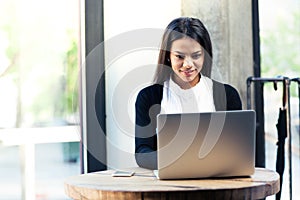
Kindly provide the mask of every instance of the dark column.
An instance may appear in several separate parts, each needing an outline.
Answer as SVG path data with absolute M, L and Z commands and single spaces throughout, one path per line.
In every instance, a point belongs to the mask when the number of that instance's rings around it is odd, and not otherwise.
M 84 37 L 81 37 L 85 44 L 82 48 L 82 52 L 86 57 L 82 59 L 82 63 L 81 78 L 82 76 L 81 87 L 82 100 L 81 109 L 81 121 L 82 139 L 81 152 L 82 172 L 92 172 L 106 169 L 106 148 L 105 103 L 105 95 L 104 50 L 103 42 L 104 38 L 103 21 L 103 0 L 85 0 L 84 11 L 85 18 L 83 26 L 84 28 Z
M 255 84 L 255 95 L 254 93 L 255 99 L 255 108 L 257 116 L 257 120 L 256 143 L 256 166 L 259 167 L 265 167 L 265 143 L 264 120 L 264 112 L 263 89 L 263 83 L 257 82 Z M 256 77 L 260 77 L 261 75 L 260 64 L 260 46 L 259 23 L 259 17 L 258 0 L 252 0 L 252 7 L 253 39 L 253 46 L 254 72 L 254 76 Z

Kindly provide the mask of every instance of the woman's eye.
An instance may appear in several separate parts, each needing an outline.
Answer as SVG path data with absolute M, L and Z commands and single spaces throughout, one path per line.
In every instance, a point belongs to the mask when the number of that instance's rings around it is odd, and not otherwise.
M 201 56 L 201 54 L 196 54 L 191 57 L 194 59 L 199 59 Z
M 183 59 L 184 59 L 184 56 L 182 55 L 176 55 L 176 58 Z

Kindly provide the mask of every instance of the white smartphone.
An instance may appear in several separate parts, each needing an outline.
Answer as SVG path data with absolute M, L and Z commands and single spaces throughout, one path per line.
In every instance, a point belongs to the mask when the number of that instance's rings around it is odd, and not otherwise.
M 120 171 L 119 170 L 115 171 L 112 175 L 114 177 L 130 177 L 134 175 L 134 171 Z

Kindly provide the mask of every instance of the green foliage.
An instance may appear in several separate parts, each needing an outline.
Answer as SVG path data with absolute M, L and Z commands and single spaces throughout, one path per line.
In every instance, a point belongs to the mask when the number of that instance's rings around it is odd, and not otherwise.
M 78 82 L 77 83 L 79 71 L 78 62 L 78 46 L 77 41 L 73 40 L 71 43 L 70 47 L 66 53 L 66 59 L 65 63 L 66 67 L 66 75 L 67 73 L 66 80 L 66 85 L 64 99 L 65 97 L 66 112 L 70 114 L 72 113 L 76 113 L 78 110 Z
M 78 112 L 78 89 L 79 91 L 78 82 L 79 67 L 78 64 L 78 47 L 77 40 L 73 37 L 70 36 L 70 41 L 68 49 L 62 53 L 63 59 L 63 63 L 64 73 L 60 76 L 56 82 L 55 95 L 58 99 L 55 103 L 54 108 L 54 117 L 58 118 L 62 118 L 63 116 L 70 115 L 74 114 Z
M 291 78 L 296 77 L 300 77 L 300 19 L 300 12 L 293 12 L 291 19 L 291 21 L 284 20 L 281 18 L 276 19 L 277 24 L 275 28 L 267 30 L 264 30 L 261 34 L 261 73 L 262 77 L 274 77 L 279 75 L 286 76 Z M 292 83 L 291 88 L 291 95 L 293 96 L 298 95 L 296 91 L 296 85 Z

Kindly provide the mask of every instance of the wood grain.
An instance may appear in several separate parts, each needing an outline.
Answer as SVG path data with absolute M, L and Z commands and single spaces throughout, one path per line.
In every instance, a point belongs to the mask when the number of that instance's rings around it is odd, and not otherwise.
M 262 168 L 256 168 L 254 175 L 250 177 L 221 178 L 201 179 L 179 180 L 159 180 L 153 175 L 152 171 L 140 168 L 126 169 L 136 171 L 133 177 L 113 177 L 111 176 L 114 170 L 110 170 L 85 174 L 68 178 L 65 182 L 65 193 L 73 199 L 105 200 L 114 199 L 122 200 L 135 199 L 147 200 L 158 199 L 164 200 L 169 199 L 200 199 L 260 199 L 275 194 L 279 191 L 279 176 L 276 172 Z

